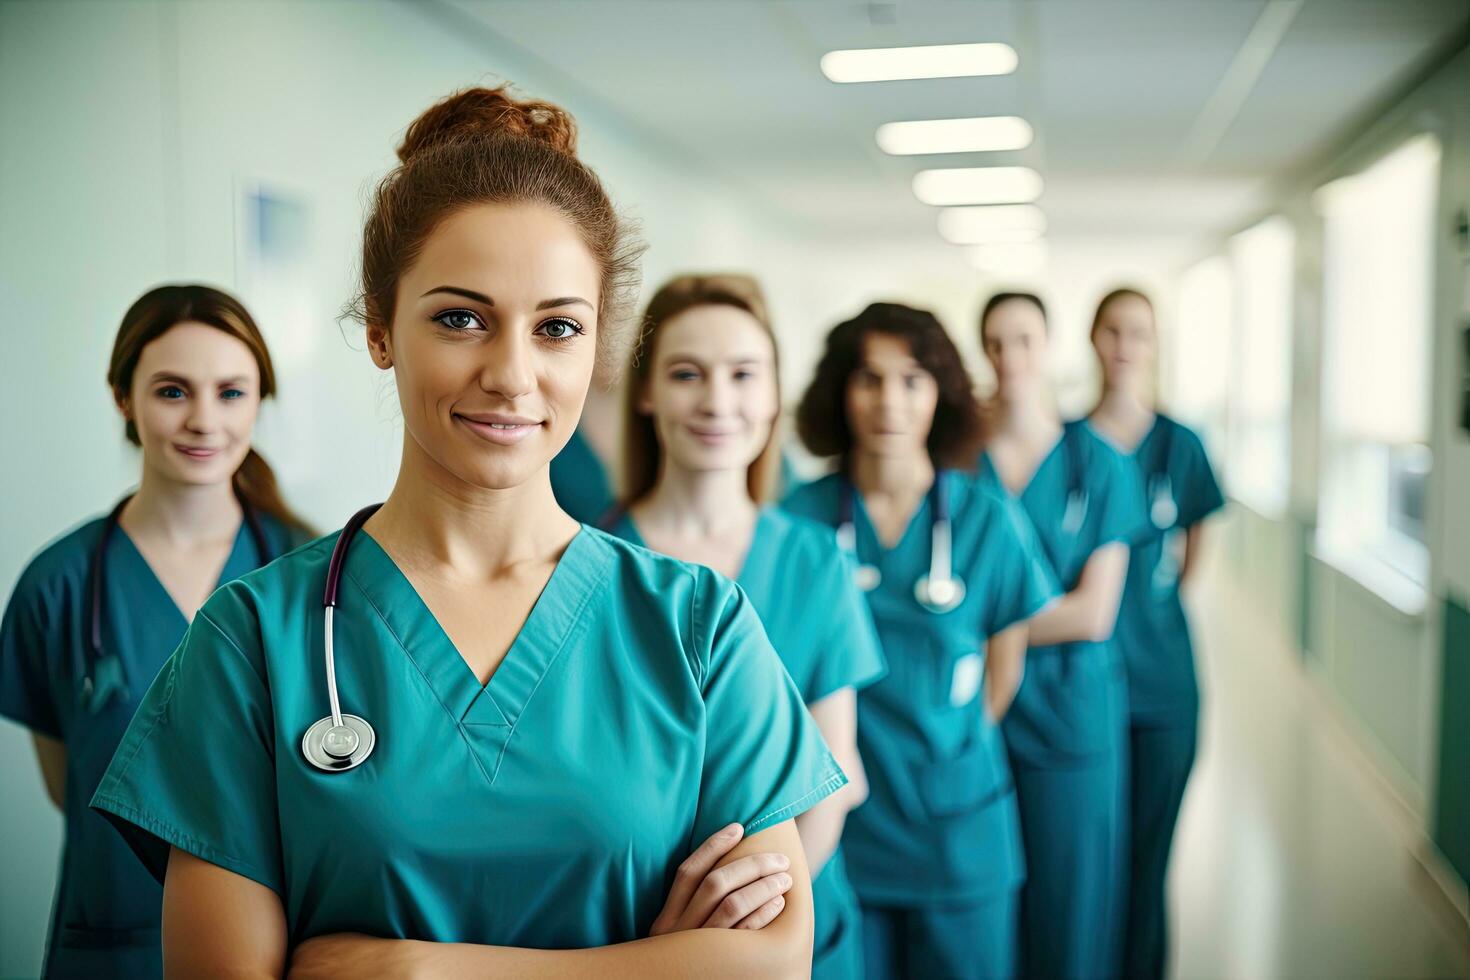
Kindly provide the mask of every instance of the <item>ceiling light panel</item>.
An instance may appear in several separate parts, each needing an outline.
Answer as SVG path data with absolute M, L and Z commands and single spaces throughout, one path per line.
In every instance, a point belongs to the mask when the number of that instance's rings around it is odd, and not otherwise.
M 960 44 L 832 51 L 821 57 L 820 68 L 829 81 L 844 83 L 997 75 L 1012 73 L 1019 62 L 1015 50 L 1002 42 Z
M 1021 150 L 1030 145 L 1033 138 L 1032 128 L 1025 120 L 1014 116 L 983 117 L 895 122 L 880 126 L 876 134 L 877 143 L 882 150 L 891 155 L 910 155 Z
M 951 168 L 924 170 L 915 175 L 912 186 L 916 196 L 922 203 L 939 206 L 1030 203 L 1040 197 L 1043 187 L 1042 179 L 1036 171 L 1025 167 L 984 167 L 980 168 Z

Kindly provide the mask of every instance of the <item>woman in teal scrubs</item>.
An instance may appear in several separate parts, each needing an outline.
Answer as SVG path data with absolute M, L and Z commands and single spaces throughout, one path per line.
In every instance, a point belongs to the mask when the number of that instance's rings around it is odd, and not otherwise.
M 880 302 L 833 330 L 797 417 L 799 434 L 814 455 L 839 458 L 838 472 L 793 491 L 784 506 L 834 528 L 854 555 L 889 668 L 887 677 L 859 693 L 858 743 L 868 774 L 869 798 L 848 818 L 842 848 L 863 912 L 866 969 L 868 977 L 1009 977 L 1015 974 L 1016 900 L 1024 874 L 1015 798 L 998 724 L 1021 678 L 1028 620 L 1055 594 L 1027 523 L 1014 504 L 946 466 L 972 450 L 977 408 L 958 352 L 932 313 Z
M 116 337 L 107 377 L 130 441 L 143 450 L 139 488 L 105 517 L 94 518 L 49 544 L 23 570 L 0 623 L 0 713 L 31 729 L 49 795 L 65 816 L 65 844 L 43 971 L 45 977 L 155 977 L 160 974 L 159 887 L 109 826 L 86 807 L 142 696 L 205 598 L 217 587 L 286 551 L 304 529 L 279 496 L 269 466 L 249 444 L 260 403 L 276 390 L 272 366 L 263 338 L 246 309 L 233 298 L 208 286 L 184 285 L 154 288 L 129 308 Z
M 1089 418 L 1092 425 L 1126 454 L 1136 470 L 1147 519 L 1133 545 L 1114 639 L 1126 665 L 1130 716 L 1130 868 L 1123 965 L 1124 976 L 1146 980 L 1165 976 L 1168 957 L 1165 881 L 1174 831 L 1197 745 L 1199 695 L 1191 637 L 1179 590 L 1198 564 L 1205 518 L 1225 505 L 1223 496 L 1199 437 L 1187 427 L 1154 409 L 1151 387 L 1157 339 L 1153 305 L 1142 292 L 1121 288 L 1106 295 L 1097 308 L 1091 335 L 1104 377 L 1101 399 Z
M 408 128 L 397 168 L 379 185 L 364 231 L 362 310 L 373 363 L 393 373 L 404 422 L 402 465 L 388 502 L 360 513 L 333 577 L 327 571 L 339 537 L 323 538 L 224 588 L 207 602 L 143 703 L 94 797 L 157 877 L 164 877 L 164 963 L 181 974 L 374 975 L 793 975 L 809 969 L 812 931 L 810 881 L 794 819 L 846 783 L 741 590 L 713 572 L 646 551 L 573 521 L 555 503 L 548 466 L 575 429 L 597 356 L 608 354 L 636 282 L 636 255 L 599 180 L 575 155 L 575 124 L 557 105 L 516 101 L 504 88 L 465 90 L 432 107 Z M 763 852 L 782 864 L 768 896 L 746 909 L 721 890 L 743 859 Z M 694 845 L 734 823 L 746 834 L 699 887 L 681 861 Z M 762 928 L 709 928 L 775 912 Z
M 885 671 L 872 621 L 830 527 L 792 516 L 763 503 L 782 466 L 776 426 L 780 411 L 775 338 L 756 282 L 745 276 L 686 275 L 667 282 L 651 299 L 633 355 L 624 430 L 631 503 L 610 522 L 612 531 L 631 542 L 721 571 L 744 589 L 836 759 L 851 782 L 796 821 L 813 877 L 815 916 L 813 976 L 854 980 L 862 976 L 861 917 L 838 848 L 846 813 L 863 800 L 865 780 L 856 745 L 856 691 L 876 681 Z
M 989 301 L 981 318 L 981 342 L 998 380 L 980 463 L 980 479 L 1019 498 L 1066 595 L 1032 622 L 1026 675 L 1004 728 L 1016 783 L 1028 872 L 1023 901 L 1021 974 L 1031 978 L 1097 978 L 1117 974 L 1126 852 L 1126 686 L 1120 656 L 1111 641 L 1128 562 L 1128 545 L 1142 518 L 1131 470 L 1117 453 L 1083 421 L 1063 425 L 1056 417 L 1046 377 L 1047 326 L 1041 300 L 1028 294 L 1000 294 Z

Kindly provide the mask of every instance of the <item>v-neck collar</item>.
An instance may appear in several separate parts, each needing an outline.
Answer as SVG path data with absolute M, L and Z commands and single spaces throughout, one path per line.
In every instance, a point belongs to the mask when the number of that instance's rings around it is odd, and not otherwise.
M 1019 500 L 1035 485 L 1037 478 L 1054 457 L 1063 449 L 1065 441 L 1071 436 L 1065 424 L 1061 432 L 1050 448 L 1039 460 L 1020 489 L 1013 491 L 1007 486 L 994 462 L 988 449 L 983 451 L 981 457 L 981 467 L 1002 491 Z
M 360 532 L 344 567 L 344 578 L 353 582 L 393 634 L 453 718 L 462 724 L 513 727 L 541 680 L 579 624 L 584 606 L 600 591 L 611 561 L 606 548 L 585 525 L 572 538 L 518 633 L 487 683 L 483 686 L 406 575 L 368 531 Z
M 155 599 L 171 611 L 177 617 L 181 630 L 189 625 L 190 619 L 179 606 L 158 575 L 126 530 L 118 523 L 111 544 L 121 546 L 123 561 L 136 565 L 131 575 L 120 577 L 122 581 L 135 580 L 149 584 L 156 593 Z M 211 590 L 211 594 L 223 584 L 255 568 L 261 556 L 254 556 L 253 538 L 248 531 L 248 523 L 242 518 L 228 555 Z
M 876 554 L 885 558 L 892 554 L 903 551 L 910 537 L 915 534 L 920 524 L 932 524 L 930 509 L 934 489 L 932 485 L 926 490 L 897 540 L 891 546 L 885 546 L 867 510 L 862 493 L 852 481 L 845 477 L 839 478 L 847 481 L 846 488 L 852 494 L 854 534 L 860 538 L 865 529 Z M 935 482 L 946 481 L 949 471 L 936 469 L 934 478 Z M 948 493 L 951 488 L 941 483 L 938 491 Z

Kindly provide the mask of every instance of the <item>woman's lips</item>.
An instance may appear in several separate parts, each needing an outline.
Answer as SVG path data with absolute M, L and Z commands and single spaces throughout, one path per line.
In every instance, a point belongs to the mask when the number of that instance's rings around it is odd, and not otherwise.
M 491 415 L 471 415 L 455 414 L 455 418 L 477 436 L 493 444 L 506 446 L 517 444 L 541 426 L 540 422 L 522 417 Z
M 223 450 L 217 447 L 195 447 L 178 444 L 173 444 L 174 448 L 181 454 L 191 459 L 202 460 L 212 459 Z

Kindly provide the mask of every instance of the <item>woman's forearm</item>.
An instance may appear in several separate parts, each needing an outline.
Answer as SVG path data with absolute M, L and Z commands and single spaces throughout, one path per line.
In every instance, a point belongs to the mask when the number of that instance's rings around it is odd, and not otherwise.
M 1030 646 L 1045 646 L 1074 642 L 1102 642 L 1112 635 L 1121 598 L 1129 555 L 1127 546 L 1120 542 L 1113 542 L 1096 549 L 1088 559 L 1075 587 L 1029 621 Z
M 987 717 L 993 724 L 997 724 L 1004 718 L 1023 680 L 1026 649 L 1029 641 L 1029 631 L 1026 623 L 1021 623 L 1000 632 L 987 641 L 985 670 L 984 707 Z
M 851 783 L 797 818 L 796 822 L 812 877 L 819 875 L 836 850 L 841 837 L 847 815 L 861 800 L 854 801 L 844 795 L 853 788 Z

